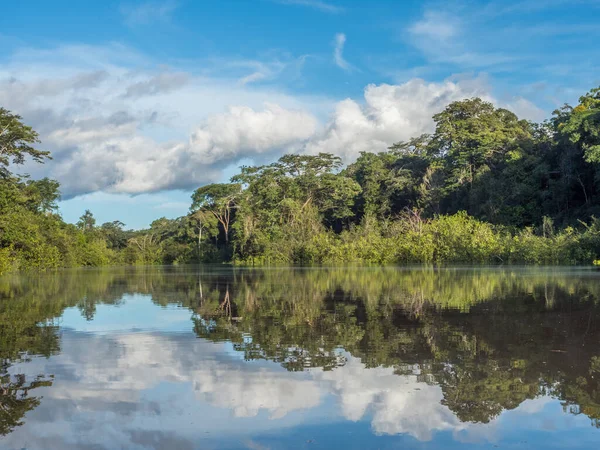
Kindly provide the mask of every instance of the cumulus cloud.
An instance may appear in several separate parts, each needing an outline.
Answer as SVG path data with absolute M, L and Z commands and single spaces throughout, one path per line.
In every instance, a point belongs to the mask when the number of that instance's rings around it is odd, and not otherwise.
M 267 104 L 263 111 L 256 111 L 248 107 L 231 107 L 227 113 L 214 115 L 210 117 L 192 134 L 190 142 L 190 153 L 194 159 L 200 163 L 210 164 L 224 159 L 233 160 L 237 157 L 253 153 L 258 154 L 275 149 L 290 149 L 293 144 L 308 139 L 314 134 L 317 124 L 316 120 L 311 114 L 301 111 L 291 111 L 274 104 Z
M 306 139 L 314 133 L 316 122 L 313 116 L 304 112 L 285 109 L 277 105 L 267 104 L 262 110 L 255 110 L 249 107 L 231 107 L 228 112 L 209 116 L 192 132 L 187 142 L 158 142 L 136 133 L 142 118 L 135 121 L 131 118 L 120 123 L 112 120 L 112 116 L 102 120 L 94 127 L 89 128 L 89 121 L 72 123 L 67 128 L 54 131 L 47 138 L 54 146 L 77 144 L 77 150 L 72 152 L 69 159 L 53 166 L 58 179 L 68 180 L 65 186 L 68 192 L 105 190 L 117 193 L 143 193 L 178 188 L 184 189 L 219 180 L 223 168 L 242 157 L 255 156 L 277 149 L 291 148 L 295 143 Z
M 315 132 L 317 122 L 302 100 L 276 91 L 251 89 L 240 86 L 236 80 L 218 80 L 182 72 L 146 70 L 132 71 L 103 57 L 89 64 L 83 57 L 87 52 L 71 48 L 58 51 L 60 65 L 54 66 L 46 60 L 48 55 L 22 51 L 12 62 L 0 66 L 0 105 L 21 114 L 26 122 L 40 132 L 43 148 L 51 151 L 54 159 L 41 166 L 34 163 L 24 168 L 34 176 L 50 176 L 60 180 L 64 199 L 96 191 L 134 194 L 172 189 L 191 189 L 201 184 L 221 179 L 223 169 L 236 163 L 240 159 L 296 147 Z M 103 48 L 96 53 L 103 55 Z

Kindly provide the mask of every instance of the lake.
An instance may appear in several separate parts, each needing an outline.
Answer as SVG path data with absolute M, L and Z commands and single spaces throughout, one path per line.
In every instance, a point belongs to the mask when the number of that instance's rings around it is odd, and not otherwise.
M 584 268 L 425 268 L 361 267 L 244 269 L 221 266 L 187 266 L 67 270 L 37 275 L 13 275 L 0 277 L 0 350 L 1 354 L 0 443 L 2 449 L 206 449 L 441 448 L 600 448 L 600 271 Z

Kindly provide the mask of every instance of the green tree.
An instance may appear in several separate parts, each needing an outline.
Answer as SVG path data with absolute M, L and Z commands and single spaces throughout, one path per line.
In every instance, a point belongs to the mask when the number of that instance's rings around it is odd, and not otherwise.
M 318 155 L 285 155 L 276 162 L 267 166 L 251 167 L 243 167 L 241 173 L 232 179 L 236 182 L 243 183 L 257 202 L 256 207 L 271 210 L 281 205 L 283 200 L 291 199 L 300 203 L 300 210 L 305 209 L 308 205 L 313 204 L 324 214 L 330 214 L 335 218 L 344 218 L 349 216 L 352 203 L 360 188 L 354 180 L 337 173 L 342 165 L 340 158 L 330 154 L 322 153 Z
M 60 199 L 59 182 L 46 177 L 39 180 L 27 180 L 27 193 L 30 197 L 28 201 L 32 210 L 45 214 L 55 212 L 58 208 L 57 201 Z
M 596 163 L 600 163 L 600 87 L 592 90 L 585 95 L 579 98 L 579 104 L 573 108 L 567 106 L 563 111 L 556 114 L 555 122 L 559 133 L 567 137 L 571 142 L 579 147 L 583 152 L 584 157 L 587 162 Z
M 433 116 L 436 128 L 428 147 L 429 152 L 432 156 L 443 159 L 449 174 L 449 185 L 451 189 L 466 185 L 470 187 L 481 170 L 485 167 L 492 168 L 507 155 L 509 151 L 514 149 L 520 140 L 528 138 L 530 134 L 529 125 L 526 121 L 519 120 L 515 114 L 505 109 L 495 107 L 490 103 L 477 98 L 454 102 L 449 105 L 440 113 Z
M 419 209 L 427 206 L 432 198 L 426 194 L 427 189 L 433 188 L 431 182 L 435 182 L 431 168 L 432 163 L 425 152 L 429 138 L 426 134 L 410 141 L 397 143 L 390 147 L 389 151 L 376 154 L 363 151 L 356 162 L 348 166 L 344 173 L 357 181 L 361 188 L 361 192 L 357 200 L 357 213 L 359 218 L 366 214 L 381 218 L 389 217 L 405 208 L 414 209 Z
M 118 220 L 114 221 L 105 223 L 100 226 L 100 230 L 102 234 L 105 238 L 107 242 L 108 247 L 117 250 L 122 249 L 126 247 L 128 238 L 128 233 L 122 228 L 126 225 L 122 222 Z
M 23 419 L 26 413 L 38 406 L 40 403 L 40 399 L 29 395 L 29 391 L 42 386 L 52 386 L 52 381 L 46 380 L 40 377 L 28 383 L 24 374 L 20 374 L 13 378 L 8 375 L 0 377 L 0 435 L 6 435 L 13 431 L 17 426 L 23 425 Z
M 89 232 L 94 230 L 96 222 L 96 220 L 90 210 L 86 209 L 83 215 L 79 219 L 77 223 L 77 227 L 81 230 L 85 232 Z
M 38 134 L 30 127 L 23 124 L 21 117 L 12 113 L 5 109 L 0 107 L 0 175 L 5 177 L 10 175 L 9 164 L 24 164 L 26 156 L 30 156 L 35 161 L 41 162 L 50 157 L 49 152 L 36 149 L 32 146 L 39 142 Z
M 212 184 L 198 188 L 192 195 L 192 204 L 191 209 L 193 213 L 199 210 L 206 211 L 213 215 L 219 222 L 223 229 L 226 243 L 229 243 L 230 226 L 232 218 L 232 213 L 236 205 L 236 201 L 241 193 L 241 185 L 237 183 L 223 184 Z

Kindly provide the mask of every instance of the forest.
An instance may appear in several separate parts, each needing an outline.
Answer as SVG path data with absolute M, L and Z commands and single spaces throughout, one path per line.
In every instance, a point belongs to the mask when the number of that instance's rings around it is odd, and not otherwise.
M 244 167 L 229 182 L 201 186 L 193 192 L 189 213 L 176 219 L 158 218 L 145 230 L 127 230 L 121 221 L 98 224 L 91 211 L 85 211 L 76 224 L 65 223 L 59 214 L 60 182 L 46 178 L 35 180 L 17 170 L 28 158 L 41 164 L 52 156 L 39 148 L 39 135 L 13 112 L 0 108 L 0 272 L 82 266 L 176 264 L 204 262 L 229 262 L 242 265 L 363 263 L 378 264 L 430 263 L 545 264 L 590 264 L 600 259 L 600 135 L 600 86 L 580 97 L 577 106 L 565 104 L 541 124 L 519 119 L 514 113 L 477 98 L 453 102 L 433 117 L 434 132 L 392 145 L 385 153 L 362 152 L 358 159 L 345 167 L 338 156 L 322 153 L 317 155 L 289 154 L 268 165 Z

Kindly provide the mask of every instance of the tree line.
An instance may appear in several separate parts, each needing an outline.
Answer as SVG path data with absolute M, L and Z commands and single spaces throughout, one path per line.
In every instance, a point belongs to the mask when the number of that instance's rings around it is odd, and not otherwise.
M 176 219 L 159 218 L 146 230 L 126 230 L 120 221 L 98 225 L 88 210 L 77 224 L 65 224 L 57 213 L 59 182 L 49 179 L 35 180 L 13 174 L 11 167 L 23 163 L 27 156 L 41 163 L 51 155 L 35 148 L 39 136 L 16 115 L 0 108 L 0 270 L 112 264 L 160 264 L 225 261 L 246 264 L 367 262 L 372 263 L 436 263 L 463 262 L 557 264 L 590 263 L 600 257 L 600 225 L 596 218 L 600 210 L 600 87 L 580 97 L 577 106 L 564 105 L 542 124 L 519 119 L 514 113 L 477 98 L 454 102 L 433 117 L 435 132 L 394 144 L 385 152 L 362 152 L 356 161 L 344 167 L 339 157 L 324 153 L 313 155 L 290 154 L 269 165 L 243 167 L 229 182 L 205 185 L 194 191 L 189 214 Z

